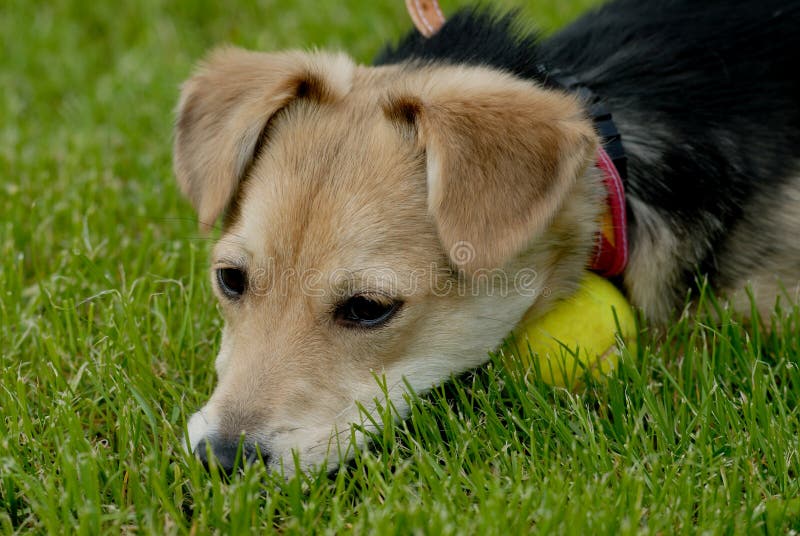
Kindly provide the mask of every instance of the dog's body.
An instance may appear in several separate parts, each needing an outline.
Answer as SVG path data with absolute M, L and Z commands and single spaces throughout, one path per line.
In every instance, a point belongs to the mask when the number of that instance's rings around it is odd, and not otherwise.
M 384 396 L 374 376 L 385 376 L 389 399 L 403 415 L 405 382 L 420 392 L 480 363 L 531 305 L 542 312 L 573 291 L 588 263 L 603 206 L 604 190 L 593 160 L 599 140 L 581 100 L 551 84 L 556 77 L 572 77 L 610 107 L 627 153 L 630 261 L 620 283 L 652 322 L 664 322 L 681 305 L 701 274 L 746 315 L 751 308 L 742 291 L 749 283 L 762 314 L 771 311 L 778 295 L 796 301 L 800 274 L 800 84 L 795 72 L 800 48 L 800 2 L 658 1 L 616 0 L 540 44 L 510 32 L 509 21 L 467 11 L 458 15 L 429 40 L 415 34 L 382 54 L 377 67 L 358 66 L 342 55 L 292 53 L 262 54 L 229 49 L 216 52 L 184 88 L 179 110 L 175 150 L 177 178 L 207 225 L 227 209 L 223 236 L 215 248 L 213 275 L 227 321 L 217 365 L 220 383 L 208 404 L 189 422 L 191 446 L 204 458 L 207 443 L 224 466 L 231 466 L 242 434 L 246 454 L 259 450 L 271 466 L 292 470 L 291 451 L 297 450 L 302 467 L 339 463 L 336 437 L 350 438 L 350 423 L 360 422 L 358 404 L 371 411 Z M 524 288 L 515 283 L 533 270 Z

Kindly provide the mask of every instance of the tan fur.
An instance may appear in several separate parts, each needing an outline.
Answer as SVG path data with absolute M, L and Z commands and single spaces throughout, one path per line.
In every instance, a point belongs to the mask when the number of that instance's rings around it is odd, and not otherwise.
M 212 268 L 239 267 L 248 271 L 249 290 L 235 303 L 219 294 L 226 323 L 217 366 L 219 383 L 208 404 L 189 421 L 191 444 L 212 436 L 233 442 L 243 433 L 268 454 L 270 466 L 292 472 L 292 450 L 298 451 L 302 467 L 338 463 L 338 447 L 349 449 L 350 426 L 363 420 L 357 405 L 372 413 L 385 397 L 375 378 L 385 378 L 388 399 L 404 416 L 406 382 L 418 393 L 482 362 L 531 305 L 543 311 L 556 299 L 573 291 L 585 267 L 597 223 L 602 192 L 596 169 L 589 167 L 598 140 L 573 99 L 486 69 L 443 67 L 354 67 L 339 56 L 259 55 L 229 49 L 217 55 L 187 84 L 179 111 L 176 156 L 179 180 L 207 223 L 222 211 L 239 187 L 239 206 L 213 252 Z M 355 294 L 380 295 L 403 301 L 401 310 L 387 325 L 372 330 L 346 328 L 334 322 L 332 314 L 340 300 Z M 326 98 L 296 98 L 296 81 L 313 72 L 315 87 L 326 88 Z M 472 278 L 488 267 L 507 279 Z M 262 129 L 269 121 L 259 156 L 251 154 Z M 522 274 L 528 278 L 523 290 L 513 281 Z M 460 258 L 453 248 L 461 243 L 468 255 Z
M 746 319 L 752 320 L 754 311 L 764 323 L 765 327 L 770 327 L 770 319 L 777 309 L 775 305 L 780 305 L 780 310 L 787 312 L 791 311 L 792 307 L 800 303 L 800 282 L 796 281 L 787 284 L 786 281 L 792 281 L 790 273 L 784 276 L 764 273 L 741 281 L 735 289 L 729 289 L 725 297 L 728 304 Z
M 773 314 L 779 301 L 784 311 L 790 311 L 792 307 L 800 304 L 800 283 L 797 272 L 800 262 L 800 186 L 800 180 L 792 180 L 755 200 L 744 215 L 740 224 L 731 230 L 733 248 L 720 252 L 721 262 L 727 267 L 722 291 L 734 309 L 749 318 L 754 310 L 765 320 Z M 757 251 L 766 246 L 781 253 L 777 256 L 763 255 L 758 267 L 744 261 L 748 252 Z
M 676 300 L 683 301 L 685 296 L 674 296 L 677 281 L 681 276 L 680 267 L 675 254 L 681 250 L 681 243 L 670 227 L 658 213 L 648 206 L 634 198 L 628 198 L 628 204 L 637 224 L 631 228 L 630 252 L 629 263 L 624 275 L 625 283 L 631 300 L 643 310 L 647 318 L 659 321 L 665 321 L 673 311 L 672 307 Z
M 573 97 L 537 88 L 522 80 L 487 69 L 455 67 L 441 68 L 424 82 L 417 95 L 398 97 L 402 103 L 416 102 L 414 108 L 420 139 L 427 152 L 428 188 L 428 207 L 436 223 L 440 237 L 454 264 L 468 272 L 475 269 L 502 266 L 548 226 L 577 179 L 591 161 L 598 144 L 593 129 Z M 468 259 L 459 259 L 452 254 L 460 243 L 469 243 L 474 250 Z M 529 136 L 518 136 L 519 132 L 530 132 Z
M 191 79 L 184 83 L 178 107 L 175 134 L 174 161 L 176 176 L 184 194 L 190 199 L 198 213 L 201 224 L 209 227 L 224 210 L 251 162 L 260 134 L 272 116 L 295 98 L 307 96 L 317 100 L 329 100 L 348 91 L 353 65 L 345 55 L 311 54 L 292 52 L 272 54 L 251 52 L 230 48 L 222 48 L 210 55 Z

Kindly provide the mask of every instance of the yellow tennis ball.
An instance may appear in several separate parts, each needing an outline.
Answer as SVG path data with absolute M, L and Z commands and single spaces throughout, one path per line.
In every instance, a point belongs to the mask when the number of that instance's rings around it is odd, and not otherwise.
M 531 318 L 532 310 L 526 314 L 512 333 L 511 341 L 503 349 L 507 357 L 521 360 L 525 367 L 530 367 L 534 358 L 543 379 L 547 384 L 574 389 L 578 388 L 588 371 L 595 379 L 601 379 L 617 366 L 620 353 L 617 326 L 618 321 L 622 339 L 630 345 L 635 343 L 636 324 L 633 309 L 621 292 L 610 281 L 588 271 L 577 292 L 569 298 L 556 304 L 551 311 L 537 318 Z

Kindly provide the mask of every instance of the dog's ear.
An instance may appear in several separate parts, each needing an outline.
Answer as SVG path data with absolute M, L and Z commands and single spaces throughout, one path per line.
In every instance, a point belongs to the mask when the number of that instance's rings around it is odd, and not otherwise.
M 263 142 L 269 119 L 296 99 L 312 99 L 323 102 L 337 99 L 348 92 L 352 81 L 354 63 L 343 54 L 289 52 L 272 54 L 251 52 L 234 48 L 224 48 L 211 53 L 192 77 L 183 84 L 177 111 L 174 148 L 174 168 L 180 187 L 197 211 L 202 227 L 209 228 L 226 208 Z
M 567 94 L 546 89 L 509 75 L 481 68 L 444 68 L 420 84 L 388 99 L 384 107 L 385 116 L 397 124 L 406 138 L 412 132 L 427 154 L 428 210 L 436 224 L 440 238 L 454 265 L 467 272 L 501 266 L 523 250 L 525 246 L 549 225 L 571 188 L 593 159 L 597 144 L 597 136 L 577 101 Z

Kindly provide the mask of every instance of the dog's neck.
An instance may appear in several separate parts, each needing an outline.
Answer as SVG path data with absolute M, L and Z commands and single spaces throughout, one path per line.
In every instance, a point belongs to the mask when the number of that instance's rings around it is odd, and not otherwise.
M 627 265 L 628 257 L 627 224 L 624 181 L 627 177 L 627 159 L 619 132 L 616 127 L 610 110 L 590 89 L 574 77 L 562 75 L 559 71 L 548 71 L 547 81 L 557 88 L 576 93 L 587 108 L 596 130 L 601 139 L 601 144 L 597 151 L 596 166 L 603 174 L 603 181 L 606 191 L 606 205 L 596 236 L 596 243 L 591 261 L 590 269 L 606 278 L 621 275 Z M 539 69 L 547 69 L 540 64 Z

